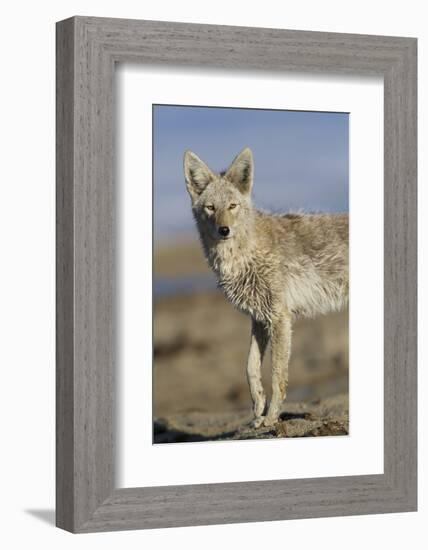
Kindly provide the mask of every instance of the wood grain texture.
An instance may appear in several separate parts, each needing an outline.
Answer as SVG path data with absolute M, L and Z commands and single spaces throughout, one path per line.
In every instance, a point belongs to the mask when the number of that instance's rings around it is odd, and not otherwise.
M 74 25 L 70 23 L 62 26 L 56 37 L 56 54 L 57 58 L 56 89 L 57 104 L 56 115 L 56 331 L 56 513 L 57 525 L 69 530 L 73 528 L 73 515 L 74 503 L 73 478 L 74 464 L 73 451 L 74 447 L 73 428 L 74 404 L 74 385 L 73 381 L 74 365 L 73 339 L 74 329 L 73 302 L 74 289 L 73 272 L 74 259 L 73 230 L 74 219 L 73 214 L 74 190 L 73 182 L 74 134 L 74 117 L 73 100 L 74 78 L 74 57 L 73 52 L 74 36 Z
M 416 510 L 417 473 L 416 426 L 416 39 L 409 38 L 326 33 L 145 21 L 77 17 L 57 23 L 57 525 L 72 532 L 84 532 L 287 519 L 294 518 L 408 511 Z M 114 94 L 114 63 L 120 61 L 146 64 L 181 65 L 251 71 L 307 71 L 383 75 L 385 92 L 385 378 L 384 475 L 379 475 L 148 488 L 114 489 L 115 433 L 114 408 L 115 325 L 115 205 L 113 108 Z

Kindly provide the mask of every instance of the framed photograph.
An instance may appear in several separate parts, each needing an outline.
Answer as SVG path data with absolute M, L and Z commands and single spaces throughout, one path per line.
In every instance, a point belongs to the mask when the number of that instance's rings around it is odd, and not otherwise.
M 416 38 L 407 38 L 82 17 L 72 17 L 57 25 L 57 526 L 75 533 L 377 513 L 413 511 L 417 508 L 416 303 Z

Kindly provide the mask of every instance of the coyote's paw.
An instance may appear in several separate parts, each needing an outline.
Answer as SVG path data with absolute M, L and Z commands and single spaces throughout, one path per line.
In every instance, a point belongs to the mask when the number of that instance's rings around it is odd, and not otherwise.
M 256 429 L 262 426 L 264 426 L 263 425 L 265 418 L 264 416 L 260 416 L 255 418 L 250 422 L 250 427 Z
M 273 427 L 278 423 L 278 419 L 275 415 L 274 417 L 269 416 L 265 416 L 263 419 L 263 424 L 261 424 L 265 427 Z
M 279 418 L 267 416 L 260 416 L 255 418 L 250 422 L 250 427 L 256 429 L 263 427 L 271 428 L 277 424 Z

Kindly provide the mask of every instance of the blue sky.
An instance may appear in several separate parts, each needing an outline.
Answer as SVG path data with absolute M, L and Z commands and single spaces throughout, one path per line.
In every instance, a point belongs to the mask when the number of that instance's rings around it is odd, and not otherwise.
M 153 110 L 154 160 L 154 222 L 156 239 L 173 239 L 191 233 L 194 229 L 194 223 L 191 215 L 190 202 L 185 186 L 183 172 L 183 155 L 185 150 L 191 149 L 215 171 L 223 170 L 246 145 L 252 149 L 255 162 L 255 175 L 253 191 L 253 200 L 256 206 L 276 212 L 294 210 L 338 212 L 348 211 L 349 129 L 349 117 L 347 113 L 335 113 L 249 109 L 191 107 L 155 105 Z

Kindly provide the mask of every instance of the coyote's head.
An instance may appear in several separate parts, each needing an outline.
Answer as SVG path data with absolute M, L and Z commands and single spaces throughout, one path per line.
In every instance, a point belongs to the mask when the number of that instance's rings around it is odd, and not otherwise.
M 251 191 L 253 180 L 253 158 L 250 148 L 245 148 L 233 161 L 229 168 L 224 172 L 216 174 L 196 155 L 190 151 L 186 151 L 184 158 L 184 170 L 187 189 L 191 198 L 193 212 L 199 227 L 213 239 L 219 241 L 231 239 L 236 235 L 238 228 L 242 230 L 246 225 L 251 207 Z

